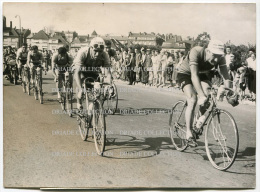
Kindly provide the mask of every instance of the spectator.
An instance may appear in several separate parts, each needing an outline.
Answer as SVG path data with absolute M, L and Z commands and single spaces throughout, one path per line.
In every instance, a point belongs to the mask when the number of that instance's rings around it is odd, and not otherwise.
M 127 54 L 129 53 L 125 50 L 123 55 L 124 57 L 123 62 L 121 66 L 122 73 L 121 75 L 121 79 L 125 81 L 127 80 L 128 72 L 127 65 L 129 64 L 130 60 L 130 54 Z
M 252 53 L 251 55 L 246 61 L 248 68 L 248 74 L 249 72 L 248 81 L 248 88 L 250 92 L 252 100 L 254 101 L 256 98 L 256 94 L 255 96 L 256 92 L 256 57 L 255 53 Z
M 152 56 L 153 70 L 153 85 L 156 86 L 157 86 L 158 78 L 159 80 L 158 75 L 159 75 L 158 72 L 160 65 L 160 59 L 159 52 L 160 51 L 156 50 L 155 49 L 154 56 Z
M 159 85 L 163 87 L 164 86 L 165 86 L 166 77 L 167 63 L 167 52 L 163 50 L 162 49 L 160 56 L 161 54 L 161 61 L 160 59 L 161 67 L 161 71 L 159 79 Z M 161 83 L 162 80 L 162 85 Z
M 142 57 L 141 64 L 141 80 L 144 85 L 145 85 L 148 83 L 148 79 L 149 71 L 148 73 L 146 64 L 147 60 L 147 56 L 144 48 L 142 48 L 141 51 L 141 59 Z
M 130 52 L 130 56 L 129 63 L 125 66 L 127 66 L 127 73 L 129 84 L 127 85 L 132 85 L 135 81 L 135 73 L 133 69 L 134 69 L 136 65 L 136 61 L 135 56 L 133 51 Z
M 142 59 L 140 51 L 137 49 L 135 49 L 135 60 L 136 58 L 135 65 L 135 69 L 134 71 L 136 75 L 135 82 L 137 83 L 141 81 L 141 67 Z
M 173 72 L 172 79 L 172 83 L 175 84 L 175 87 L 179 87 L 179 86 L 177 82 L 177 66 L 179 62 L 179 56 L 178 52 L 174 52 L 174 57 Z
M 173 59 L 170 53 L 168 51 L 167 53 L 167 71 L 166 69 L 167 73 L 166 76 L 167 74 L 167 79 L 170 83 L 171 84 L 167 87 L 173 86 L 172 80 L 173 68 L 173 62 L 174 64 Z
M 225 50 L 226 52 L 225 56 L 226 62 L 227 67 L 229 67 L 229 66 L 231 62 L 232 53 L 231 52 L 231 47 L 229 46 L 227 46 Z
M 153 68 L 152 57 L 150 49 L 147 49 L 146 54 L 147 55 L 146 60 L 145 66 L 147 67 L 148 77 L 148 85 L 152 86 L 151 85 L 153 84 Z

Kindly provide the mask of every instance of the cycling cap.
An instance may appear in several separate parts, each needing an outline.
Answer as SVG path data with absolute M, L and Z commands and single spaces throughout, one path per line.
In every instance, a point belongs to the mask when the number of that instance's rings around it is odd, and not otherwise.
M 208 48 L 213 54 L 222 55 L 224 54 L 224 43 L 218 40 L 211 40 L 208 45 Z
M 99 37 L 96 37 L 92 39 L 90 43 L 90 46 L 94 47 L 95 49 L 99 47 L 100 48 L 102 49 L 103 47 L 104 49 L 105 43 L 103 39 Z

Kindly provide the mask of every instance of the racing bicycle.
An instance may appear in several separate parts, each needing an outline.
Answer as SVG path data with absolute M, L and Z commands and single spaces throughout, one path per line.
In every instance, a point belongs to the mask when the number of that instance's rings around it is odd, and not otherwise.
M 200 134 L 204 133 L 203 132 L 203 127 L 206 126 L 205 133 L 205 146 L 207 155 L 209 160 L 214 167 L 219 170 L 224 171 L 230 168 L 234 162 L 236 158 L 238 150 L 239 144 L 239 135 L 238 130 L 235 119 L 233 117 L 228 111 L 218 108 L 216 100 L 217 90 L 211 86 L 208 102 L 209 106 L 205 114 L 206 117 L 200 129 L 201 130 Z M 185 113 L 187 106 L 187 102 L 180 100 L 173 106 L 170 117 L 169 121 L 170 129 L 170 134 L 172 142 L 175 148 L 179 151 L 185 151 L 188 146 L 186 138 L 186 130 Z M 198 112 L 194 119 L 198 119 L 200 115 L 200 112 Z M 226 89 L 230 91 L 232 89 Z
M 89 136 L 89 131 L 92 127 L 92 139 L 94 136 L 95 147 L 98 155 L 104 156 L 103 155 L 105 149 L 106 133 L 105 135 L 106 129 L 106 124 L 103 106 L 103 102 L 101 98 L 101 90 L 104 85 L 104 83 L 97 80 L 91 77 L 88 77 L 83 79 L 83 94 L 80 102 L 86 101 L 85 102 L 85 110 L 80 110 L 77 117 L 78 125 L 81 137 L 84 141 L 87 141 Z

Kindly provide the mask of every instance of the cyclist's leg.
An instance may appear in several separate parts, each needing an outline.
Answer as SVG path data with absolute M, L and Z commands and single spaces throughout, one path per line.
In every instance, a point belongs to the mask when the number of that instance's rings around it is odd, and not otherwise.
M 194 117 L 194 111 L 196 106 L 197 100 L 197 93 L 196 93 L 192 84 L 187 84 L 183 87 L 183 91 L 186 97 L 187 101 L 187 106 L 185 114 L 186 126 L 187 130 L 186 134 L 186 138 L 189 139 L 191 137 L 193 137 L 192 132 L 192 128 Z
M 57 78 L 58 82 L 57 80 L 56 85 L 57 91 L 58 99 L 61 99 L 61 95 L 60 95 L 63 84 L 62 85 L 63 75 L 64 72 L 63 71 L 59 71 L 57 68 L 55 71 L 56 76 L 57 74 L 58 80 Z
M 201 80 L 201 85 L 204 93 L 207 97 L 209 94 L 209 89 L 211 86 L 211 84 L 209 80 Z M 203 107 L 205 106 L 200 106 L 200 108 L 199 109 L 202 115 L 206 112 L 207 108 Z
M 186 97 L 187 101 L 187 106 L 185 114 L 186 128 L 187 129 L 186 133 L 186 137 L 188 140 L 192 139 L 191 143 L 192 142 L 196 140 L 195 139 L 192 134 L 192 130 L 194 115 L 194 113 L 197 101 L 197 94 L 192 84 L 191 77 L 191 76 L 186 74 L 178 73 L 177 78 L 176 78 L 181 85 L 181 87 Z
M 18 72 L 19 80 L 21 80 L 22 74 L 22 63 L 19 61 L 18 60 L 17 66 Z
M 82 67 L 80 65 L 76 65 L 75 67 L 74 65 L 74 77 L 77 87 L 78 97 L 77 95 L 78 99 L 81 99 L 83 90 L 82 89 L 82 80 L 81 80 L 84 75 L 82 72 Z
M 31 77 L 31 82 L 34 86 L 35 82 L 35 72 L 36 74 L 35 66 L 34 66 L 30 69 Z

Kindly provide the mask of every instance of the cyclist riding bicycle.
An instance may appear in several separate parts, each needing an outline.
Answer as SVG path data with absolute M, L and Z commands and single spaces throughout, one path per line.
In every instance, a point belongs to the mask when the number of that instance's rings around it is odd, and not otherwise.
M 192 129 L 194 118 L 194 112 L 197 102 L 200 107 L 199 109 L 202 115 L 206 112 L 205 106 L 207 102 L 208 90 L 211 86 L 209 75 L 210 70 L 216 67 L 219 67 L 219 70 L 225 81 L 223 86 L 230 88 L 230 78 L 228 72 L 224 55 L 224 45 L 221 41 L 215 40 L 211 40 L 207 48 L 197 46 L 191 49 L 189 53 L 185 59 L 178 65 L 177 69 L 178 73 L 177 78 L 186 97 L 187 101 L 187 107 L 185 115 L 187 132 L 186 133 L 186 138 L 189 146 L 196 147 L 197 145 L 195 136 L 193 136 Z M 196 98 L 198 94 L 198 99 Z
M 91 40 L 89 48 L 88 46 L 87 46 L 80 49 L 77 54 L 75 58 L 73 63 L 74 67 L 73 66 L 74 74 L 74 78 L 76 82 L 77 86 L 78 93 L 77 96 L 77 107 L 80 111 L 82 109 L 82 105 L 80 101 L 81 101 L 83 91 L 82 88 L 82 78 L 92 77 L 93 79 L 97 79 L 100 74 L 101 73 L 107 76 L 107 79 L 110 84 L 112 81 L 110 70 L 110 61 L 109 56 L 105 51 L 104 53 L 105 43 L 103 39 L 99 37 L 96 37 Z
M 22 67 L 26 64 L 28 55 L 27 45 L 28 44 L 24 43 L 21 48 L 20 47 L 17 51 L 16 61 L 18 68 L 19 81 L 20 79 L 21 81 L 22 71 Z
M 61 101 L 61 97 L 60 92 L 63 85 L 62 82 L 62 78 L 63 78 L 62 74 L 63 74 L 67 71 L 71 71 L 71 69 L 70 67 L 73 61 L 73 58 L 69 56 L 68 52 L 67 54 L 67 50 L 65 47 L 61 47 L 57 50 L 59 51 L 55 53 L 54 54 L 52 58 L 52 68 L 53 74 L 56 80 L 54 80 L 58 83 L 56 85 L 58 92 L 58 98 L 60 103 Z M 72 82 L 71 83 L 72 85 Z
M 16 55 L 13 50 L 11 46 L 8 46 L 5 52 L 4 53 L 3 57 L 4 61 L 3 63 L 4 65 L 4 69 L 3 74 L 6 75 L 5 78 L 8 79 L 10 78 L 8 77 L 10 74 L 10 67 L 9 62 L 15 59 L 16 57 Z
M 27 64 L 30 68 L 31 77 L 31 82 L 34 83 L 35 81 L 35 71 L 37 67 L 41 67 L 41 65 L 43 61 L 43 57 L 42 53 L 38 51 L 38 46 L 35 45 L 31 47 L 32 49 L 28 54 L 27 60 Z

